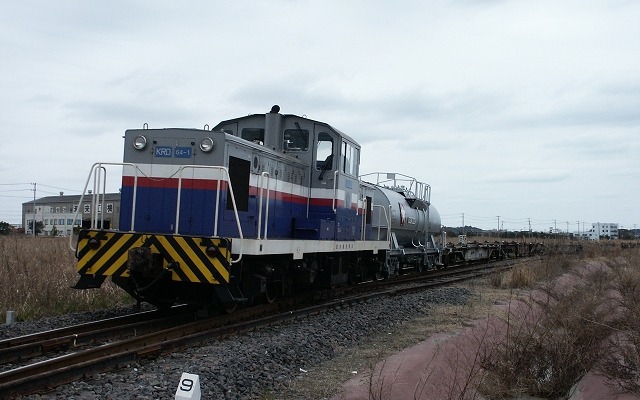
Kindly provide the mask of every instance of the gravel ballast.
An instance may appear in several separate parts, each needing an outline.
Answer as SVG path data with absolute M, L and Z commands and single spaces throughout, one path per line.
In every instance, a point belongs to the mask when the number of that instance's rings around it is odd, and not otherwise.
M 96 376 L 89 380 L 61 386 L 51 393 L 24 397 L 30 399 L 173 399 L 182 373 L 186 372 L 199 375 L 202 399 L 263 399 L 294 398 L 291 392 L 284 393 L 294 381 L 304 380 L 307 372 L 334 358 L 341 352 L 358 346 L 374 336 L 398 332 L 405 322 L 429 314 L 429 310 L 436 305 L 458 305 L 468 302 L 470 294 L 467 288 L 445 287 L 406 295 L 381 298 L 315 315 L 297 318 L 269 327 L 261 328 L 220 341 L 216 341 L 131 365 L 117 371 Z M 3 326 L 0 330 L 0 337 L 8 337 L 70 325 L 130 312 L 131 308 L 76 314 L 19 323 L 13 327 Z

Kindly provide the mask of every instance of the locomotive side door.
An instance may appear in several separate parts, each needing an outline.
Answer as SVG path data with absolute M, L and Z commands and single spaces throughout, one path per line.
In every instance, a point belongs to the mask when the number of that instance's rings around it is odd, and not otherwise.
M 316 125 L 314 131 L 314 146 L 311 173 L 310 189 L 311 205 L 311 211 L 330 214 L 334 214 L 335 202 L 335 192 L 337 188 L 337 176 L 336 172 L 339 159 L 338 155 L 340 139 L 338 135 L 321 125 Z
M 339 181 L 337 187 L 336 194 L 337 214 L 337 240 L 357 240 L 361 237 L 362 223 L 362 215 L 360 211 L 361 201 L 360 185 L 358 177 L 359 157 L 359 147 L 352 141 L 346 137 L 342 137 L 340 144 L 338 170 Z
M 336 169 L 337 159 L 335 145 L 336 140 L 327 132 L 317 132 L 316 136 L 315 161 L 313 171 L 313 176 L 317 182 L 321 187 L 327 187 L 329 183 L 333 184 L 334 174 Z
M 356 144 L 346 137 L 326 126 L 318 124 L 314 130 L 315 141 L 314 156 L 312 162 L 312 171 L 310 205 L 309 210 L 312 217 L 335 222 L 335 240 L 353 240 L 360 237 L 360 226 L 358 222 L 359 188 L 358 174 L 359 148 Z

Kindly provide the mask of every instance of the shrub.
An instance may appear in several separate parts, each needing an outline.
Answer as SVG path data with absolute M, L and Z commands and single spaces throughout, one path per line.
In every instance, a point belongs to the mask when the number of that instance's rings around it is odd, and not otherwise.
M 546 284 L 544 288 L 531 295 L 524 310 L 518 313 L 510 308 L 506 320 L 506 336 L 500 340 L 484 346 L 480 363 L 485 373 L 478 389 L 489 398 L 506 398 L 523 394 L 548 398 L 562 397 L 611 350 L 604 340 L 611 335 L 617 322 L 612 319 L 612 304 L 606 300 L 609 288 L 600 273 L 594 273 L 595 279 L 578 280 L 575 285 Z

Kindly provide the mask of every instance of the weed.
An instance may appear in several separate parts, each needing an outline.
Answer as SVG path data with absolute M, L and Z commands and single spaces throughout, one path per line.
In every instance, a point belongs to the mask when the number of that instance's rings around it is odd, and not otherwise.
M 128 296 L 120 289 L 110 282 L 105 282 L 100 290 L 75 290 L 70 287 L 76 283 L 78 277 L 75 267 L 75 257 L 69 248 L 67 238 L 41 238 L 8 236 L 0 238 L 0 312 L 5 313 L 9 310 L 15 311 L 18 320 L 23 320 L 66 313 L 111 307 L 132 303 Z

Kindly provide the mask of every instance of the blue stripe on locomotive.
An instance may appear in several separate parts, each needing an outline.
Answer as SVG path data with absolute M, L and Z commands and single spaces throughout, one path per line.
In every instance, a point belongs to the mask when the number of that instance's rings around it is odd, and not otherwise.
M 307 219 L 306 204 L 271 198 L 269 205 L 269 225 L 267 229 L 268 237 L 272 239 L 279 238 L 321 240 L 352 240 L 359 239 L 361 234 L 362 214 L 356 215 L 356 211 L 348 208 L 340 208 L 334 213 L 332 206 L 312 206 Z M 173 233 L 176 218 L 177 188 L 160 188 L 138 187 L 136 197 L 135 232 Z M 214 213 L 217 191 L 208 189 L 188 189 L 182 188 L 181 193 L 180 206 L 179 233 L 186 235 L 212 236 L 214 232 Z M 248 211 L 238 211 L 244 238 L 257 238 L 257 232 L 259 199 L 255 196 L 249 196 Z M 220 208 L 223 212 L 219 215 L 218 226 L 218 237 L 239 237 L 233 210 L 227 208 L 226 191 L 222 191 L 220 197 Z M 124 186 L 121 193 L 120 230 L 131 231 L 131 222 L 133 187 Z M 263 201 L 263 219 L 261 236 L 264 236 L 264 219 L 266 215 L 266 207 Z

